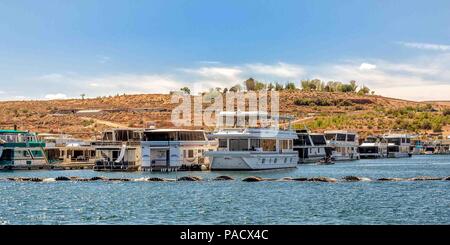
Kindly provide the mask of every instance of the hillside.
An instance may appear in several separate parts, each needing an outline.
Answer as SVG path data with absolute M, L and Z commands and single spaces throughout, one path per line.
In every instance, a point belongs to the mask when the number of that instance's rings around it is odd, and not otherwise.
M 301 128 L 305 125 L 314 130 L 321 131 L 328 129 L 348 129 L 357 131 L 364 135 L 375 133 L 382 133 L 392 129 L 399 129 L 417 133 L 430 133 L 443 131 L 444 136 L 449 134 L 450 117 L 449 113 L 450 105 L 445 103 L 416 102 L 371 95 L 359 95 L 355 93 L 325 92 L 305 92 L 300 90 L 280 91 L 280 110 L 282 114 L 289 114 L 297 117 L 294 127 Z M 170 120 L 172 110 L 177 104 L 170 104 L 170 94 L 144 94 L 142 95 L 126 95 L 103 97 L 92 99 L 79 99 L 40 101 L 12 101 L 0 102 L 0 128 L 12 128 L 15 124 L 21 129 L 39 132 L 67 133 L 82 138 L 90 138 L 99 134 L 102 130 L 112 127 L 144 127 L 150 123 L 159 127 L 172 127 Z

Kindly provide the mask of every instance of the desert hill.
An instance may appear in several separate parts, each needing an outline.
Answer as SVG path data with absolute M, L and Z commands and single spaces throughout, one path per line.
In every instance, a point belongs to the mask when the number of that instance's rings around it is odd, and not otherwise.
M 295 116 L 294 127 L 299 128 L 306 126 L 315 131 L 322 131 L 328 129 L 347 129 L 357 131 L 364 135 L 378 133 L 383 133 L 390 130 L 401 130 L 416 133 L 441 134 L 448 135 L 450 130 L 450 103 L 436 102 L 417 102 L 384 97 L 376 95 L 360 95 L 354 93 L 307 91 L 297 90 L 286 90 L 280 92 L 280 113 Z M 15 124 L 19 129 L 37 132 L 67 133 L 82 138 L 90 138 L 96 136 L 103 130 L 113 127 L 144 127 L 150 123 L 158 127 L 173 127 L 170 121 L 171 111 L 178 105 L 171 103 L 169 94 L 143 94 L 139 95 L 122 95 L 84 99 L 16 101 L 8 101 L 0 102 L 0 128 L 13 128 Z

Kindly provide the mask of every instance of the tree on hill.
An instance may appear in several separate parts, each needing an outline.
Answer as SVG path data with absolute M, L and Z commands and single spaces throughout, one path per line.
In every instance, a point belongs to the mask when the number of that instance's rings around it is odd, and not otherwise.
M 191 92 L 191 91 L 188 87 L 184 87 L 180 89 L 183 93 L 188 94 L 192 93 Z
M 359 96 L 360 95 L 365 95 L 369 94 L 370 90 L 368 87 L 364 86 L 358 91 Z
M 354 87 L 350 84 L 342 84 L 340 87 L 339 92 L 349 93 L 350 92 L 354 92 Z
M 242 90 L 242 86 L 238 84 L 237 84 L 233 86 L 229 89 L 229 91 L 234 92 L 238 92 Z
M 349 82 L 349 83 L 351 90 L 351 92 L 356 92 L 358 85 L 357 86 L 356 81 L 352 80 Z
M 286 90 L 295 90 L 296 88 L 295 84 L 292 82 L 288 82 L 285 87 Z
M 267 85 L 264 83 L 256 81 L 255 88 L 256 92 L 257 91 L 263 90 L 267 88 Z
M 250 78 L 245 81 L 244 82 L 245 86 L 247 91 L 255 91 L 256 87 L 256 81 L 252 78 Z
M 275 91 L 282 91 L 284 89 L 282 85 L 280 83 L 276 82 L 275 85 Z

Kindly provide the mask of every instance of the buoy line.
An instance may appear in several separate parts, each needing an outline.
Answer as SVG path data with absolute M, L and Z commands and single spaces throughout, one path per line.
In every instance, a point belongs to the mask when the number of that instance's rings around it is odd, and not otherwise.
M 346 176 L 338 179 L 334 178 L 321 176 L 315 177 L 284 177 L 279 179 L 273 178 L 265 178 L 257 176 L 248 176 L 240 180 L 244 182 L 261 182 L 265 181 L 288 182 L 325 182 L 329 183 L 344 182 L 389 182 L 412 181 L 440 181 L 438 180 L 450 181 L 450 176 L 446 177 L 424 176 L 419 176 L 408 178 L 385 177 L 372 179 L 372 178 L 356 176 Z M 74 176 L 69 177 L 63 176 L 59 176 L 55 178 L 22 177 L 14 177 L 0 178 L 0 181 L 23 182 L 64 182 L 68 181 L 77 182 L 95 182 L 99 181 L 108 182 L 171 182 L 182 181 L 195 182 L 204 181 L 203 177 L 195 176 L 183 176 L 175 179 L 156 177 L 126 178 L 110 178 L 101 176 L 97 176 L 89 178 L 86 178 Z M 218 176 L 211 179 L 207 179 L 206 181 L 232 181 L 236 179 L 230 176 L 222 175 L 223 176 Z

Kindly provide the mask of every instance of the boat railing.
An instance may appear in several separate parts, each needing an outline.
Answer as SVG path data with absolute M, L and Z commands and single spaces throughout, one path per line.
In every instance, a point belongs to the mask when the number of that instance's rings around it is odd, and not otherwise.
M 95 141 L 90 144 L 93 146 L 116 146 L 120 147 L 124 145 L 131 146 L 139 146 L 140 144 L 140 142 L 138 141 L 129 141 L 125 142 L 117 141 Z

